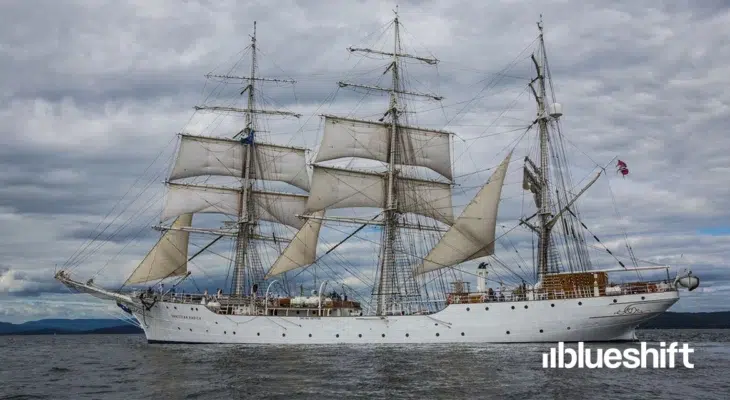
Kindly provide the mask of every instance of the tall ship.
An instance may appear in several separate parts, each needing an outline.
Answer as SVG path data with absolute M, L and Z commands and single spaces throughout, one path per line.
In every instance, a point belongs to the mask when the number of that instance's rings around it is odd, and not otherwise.
M 405 52 L 401 42 L 401 23 L 397 15 L 392 21 L 392 49 L 348 48 L 349 52 L 387 61 L 385 86 L 341 81 L 338 88 L 388 96 L 389 102 L 373 120 L 349 115 L 321 115 L 317 151 L 275 142 L 283 133 L 267 135 L 266 118 L 302 117 L 294 112 L 262 107 L 264 84 L 288 84 L 288 80 L 259 77 L 255 23 L 249 51 L 251 55 L 249 76 L 218 74 L 208 78 L 241 84 L 244 106 L 203 103 L 196 112 L 239 116 L 243 124 L 223 137 L 181 133 L 167 180 L 158 241 L 118 289 L 98 284 L 87 277 L 77 277 L 78 253 L 56 272 L 55 278 L 71 289 L 117 303 L 124 313 L 144 330 L 148 342 L 279 344 L 326 344 L 602 341 L 636 340 L 636 326 L 668 310 L 679 298 L 680 288 L 695 289 L 700 281 L 688 271 L 673 274 L 668 266 L 639 266 L 626 239 L 633 266 L 616 259 L 616 268 L 593 268 L 589 236 L 601 243 L 581 220 L 577 200 L 603 175 L 605 167 L 576 189 L 570 174 L 560 126 L 562 106 L 554 101 L 541 21 L 536 49 L 529 60 L 535 75 L 527 86 L 537 107 L 522 135 L 505 149 L 487 180 L 481 182 L 458 216 L 454 212 L 459 176 L 454 174 L 453 132 L 421 127 L 414 123 L 410 100 L 441 102 L 440 95 L 416 92 L 407 86 L 407 64 L 437 65 L 439 60 Z M 181 290 L 194 277 L 189 265 L 224 240 L 231 243 L 226 287 L 207 290 Z M 497 220 L 509 165 L 517 166 L 527 210 L 507 229 Z M 530 234 L 528 255 L 522 255 L 507 235 L 515 230 Z M 497 255 L 497 242 L 519 258 L 513 266 Z M 358 248 L 373 247 L 372 265 L 358 257 Z M 225 217 L 227 221 L 201 225 L 211 214 Z M 192 237 L 207 238 L 204 244 L 190 250 Z M 533 146 L 518 146 L 524 138 L 533 140 Z M 526 271 L 527 257 L 533 260 L 531 271 Z M 661 275 L 655 279 L 642 279 L 642 275 Z M 330 226 L 339 236 L 323 232 Z

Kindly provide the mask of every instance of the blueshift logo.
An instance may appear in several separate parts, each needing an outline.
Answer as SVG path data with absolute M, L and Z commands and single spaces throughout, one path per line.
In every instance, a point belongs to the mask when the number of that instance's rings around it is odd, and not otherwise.
M 653 368 L 675 368 L 678 353 L 682 353 L 682 363 L 685 368 L 694 368 L 694 364 L 689 362 L 689 354 L 694 352 L 687 343 L 683 343 L 680 349 L 678 342 L 673 342 L 667 347 L 665 342 L 660 342 L 660 348 L 648 348 L 646 342 L 640 342 L 640 348 L 626 348 L 622 350 L 615 348 L 595 349 L 595 356 L 592 349 L 586 348 L 583 342 L 578 342 L 577 349 L 566 348 L 563 342 L 559 342 L 557 348 L 551 348 L 549 353 L 542 353 L 542 360 L 543 368 L 587 368 L 591 369 L 600 368 L 606 368 L 613 369 L 621 367 L 632 369 L 640 368 L 645 369 L 649 365 Z

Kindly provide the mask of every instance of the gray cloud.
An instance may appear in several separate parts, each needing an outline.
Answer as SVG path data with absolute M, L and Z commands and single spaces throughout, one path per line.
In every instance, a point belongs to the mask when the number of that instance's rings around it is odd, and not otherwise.
M 108 241 L 74 271 L 86 277 L 103 268 L 98 281 L 118 285 L 153 244 L 157 233 L 142 229 L 160 214 L 163 181 L 174 149 L 174 134 L 181 131 L 222 134 L 240 129 L 240 121 L 191 114 L 191 107 L 204 101 L 216 84 L 203 81 L 208 72 L 247 74 L 248 61 L 243 53 L 254 20 L 258 21 L 261 75 L 298 80 L 296 86 L 266 87 L 266 103 L 305 114 L 300 121 L 275 120 L 264 127 L 272 141 L 314 147 L 321 136 L 321 121 L 312 114 L 339 113 L 378 118 L 387 105 L 387 97 L 364 98 L 361 93 L 336 88 L 337 80 L 387 84 L 388 76 L 381 73 L 388 60 L 356 58 L 344 49 L 351 45 L 390 50 L 392 37 L 384 29 L 392 15 L 390 1 L 330 2 L 283 1 L 276 4 L 192 1 L 161 1 L 137 6 L 108 2 L 62 4 L 53 1 L 19 2 L 1 5 L 0 92 L 0 297 L 5 318 L 102 313 L 110 310 L 79 302 L 79 297 L 62 293 L 52 279 L 54 265 L 63 263 L 79 248 L 126 192 L 127 196 L 101 225 L 109 224 L 121 209 L 130 208 L 100 236 Z M 442 59 L 437 69 L 411 65 L 408 76 L 414 90 L 444 94 L 444 103 L 411 102 L 408 109 L 424 112 L 407 115 L 412 123 L 455 131 L 456 214 L 492 171 L 475 172 L 497 165 L 535 112 L 525 86 L 532 73 L 528 55 L 536 35 L 535 21 L 543 11 L 550 64 L 558 100 L 566 109 L 562 124 L 576 184 L 615 156 L 627 162 L 632 173 L 624 180 L 613 174 L 613 164 L 580 203 L 584 221 L 614 253 L 626 255 L 621 232 L 626 229 L 636 254 L 644 260 L 690 267 L 703 278 L 703 287 L 678 303 L 677 310 L 721 309 L 730 284 L 725 262 L 730 256 L 729 236 L 697 234 L 704 228 L 730 225 L 730 187 L 724 184 L 730 165 L 725 127 L 730 121 L 730 96 L 726 92 L 730 47 L 724 45 L 730 29 L 730 15 L 725 1 L 643 3 L 635 2 L 514 2 L 487 5 L 476 2 L 435 0 L 400 2 L 405 44 L 410 52 Z M 510 167 L 501 208 L 502 221 L 509 229 L 524 212 L 519 159 L 534 138 L 524 141 Z M 222 285 L 229 264 L 219 257 L 201 257 L 193 267 L 198 284 Z M 377 251 L 373 244 L 349 244 L 340 251 L 372 279 Z M 497 247 L 504 262 L 512 262 L 513 245 L 530 265 L 531 236 L 519 228 Z M 614 266 L 617 262 L 603 250 L 592 251 L 595 265 Z M 229 87 L 223 101 L 242 103 L 231 95 L 239 88 Z M 327 242 L 333 244 L 346 233 L 328 232 Z M 134 221 L 112 236 L 132 216 Z

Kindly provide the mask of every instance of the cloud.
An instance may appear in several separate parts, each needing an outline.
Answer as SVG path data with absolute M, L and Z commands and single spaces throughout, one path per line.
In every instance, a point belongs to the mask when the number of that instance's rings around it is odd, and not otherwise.
M 206 73 L 248 75 L 247 45 L 253 19 L 257 21 L 260 75 L 298 81 L 295 85 L 266 85 L 264 104 L 302 113 L 300 120 L 274 119 L 262 126 L 262 137 L 277 143 L 315 147 L 322 135 L 321 112 L 379 119 L 389 99 L 336 87 L 338 80 L 388 86 L 389 75 L 381 73 L 389 60 L 378 57 L 359 58 L 345 51 L 350 46 L 392 50 L 392 37 L 387 29 L 394 4 L 385 1 L 325 2 L 284 1 L 279 3 L 223 1 L 91 2 L 79 0 L 61 5 L 55 1 L 21 2 L 3 5 L 0 21 L 0 173 L 0 301 L 5 319 L 94 312 L 96 306 L 78 306 L 76 297 L 62 297 L 52 276 L 55 267 L 70 260 L 77 274 L 110 285 L 119 285 L 153 244 L 158 234 L 144 227 L 157 224 L 164 193 L 162 186 L 175 151 L 175 132 L 230 135 L 240 130 L 242 120 L 192 112 L 195 104 L 246 105 L 238 86 L 224 87 L 203 78 Z M 409 123 L 454 131 L 455 211 L 458 215 L 536 114 L 526 86 L 533 74 L 529 54 L 535 47 L 535 21 L 543 12 L 550 65 L 558 101 L 565 105 L 561 128 L 571 163 L 575 192 L 603 165 L 608 171 L 579 202 L 583 221 L 617 257 L 627 256 L 624 231 L 639 259 L 694 269 L 703 285 L 674 306 L 679 310 L 722 309 L 730 280 L 728 235 L 697 234 L 723 226 L 730 220 L 730 186 L 724 184 L 730 167 L 725 127 L 730 119 L 730 95 L 726 91 L 730 50 L 725 44 L 730 18 L 725 2 L 665 2 L 650 8 L 634 2 L 514 1 L 491 4 L 436 0 L 400 2 L 404 44 L 410 53 L 441 59 L 437 68 L 409 64 L 405 77 L 413 90 L 444 95 L 443 103 L 410 100 L 406 115 Z M 348 241 L 324 260 L 319 273 L 330 273 L 347 256 L 352 266 L 340 276 L 351 286 L 374 278 L 379 232 L 359 233 L 368 240 Z M 537 143 L 530 132 L 517 148 L 506 179 L 498 232 L 512 229 L 518 216 L 531 215 L 531 200 L 521 189 L 521 157 Z M 531 234 L 519 227 L 497 243 L 498 256 L 507 264 L 519 264 L 528 276 L 532 270 Z M 191 265 L 197 285 L 225 286 L 229 260 L 207 254 Z M 588 235 L 593 266 L 615 266 L 618 262 Z M 326 233 L 322 251 L 346 237 L 355 227 L 337 226 Z M 632 173 L 624 179 L 612 172 L 615 156 L 627 162 Z M 213 251 L 227 256 L 231 243 L 223 240 Z M 227 217 L 205 217 L 197 221 L 214 225 Z M 275 257 L 272 247 L 263 255 L 265 266 Z M 39 301 L 52 301 L 51 306 L 36 308 Z M 195 237 L 195 250 L 206 243 Z M 299 278 L 312 279 L 308 271 Z

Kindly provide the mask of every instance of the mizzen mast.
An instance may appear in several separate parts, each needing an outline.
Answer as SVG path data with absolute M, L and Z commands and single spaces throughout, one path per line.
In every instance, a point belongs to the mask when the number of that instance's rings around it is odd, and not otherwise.
M 537 102 L 537 118 L 534 123 L 538 125 L 539 145 L 539 158 L 537 166 L 528 156 L 525 160 L 523 188 L 531 191 L 534 195 L 536 205 L 538 210 L 536 214 L 539 218 L 539 226 L 534 226 L 528 222 L 531 217 L 521 222 L 537 233 L 539 239 L 538 246 L 538 280 L 541 281 L 545 275 L 551 272 L 558 272 L 557 252 L 552 248 L 551 231 L 565 214 L 575 215 L 571 208 L 579 197 L 600 178 L 600 172 L 592 179 L 571 199 L 567 199 L 565 181 L 558 179 L 555 190 L 558 197 L 556 203 L 557 212 L 553 214 L 553 206 L 551 202 L 550 165 L 550 147 L 555 145 L 554 141 L 561 141 L 559 136 L 552 138 L 549 134 L 549 122 L 556 122 L 562 115 L 562 106 L 558 103 L 554 103 L 548 108 L 546 83 L 547 63 L 542 20 L 537 23 L 539 31 L 539 57 L 531 56 L 537 75 L 529 85 Z M 556 166 L 556 175 L 562 178 L 559 162 Z M 564 220 L 566 232 L 568 222 Z M 579 255 L 578 260 L 586 262 Z M 537 82 L 537 89 L 533 86 Z
M 548 272 L 548 260 L 550 237 L 550 232 L 549 221 L 551 217 L 549 181 L 549 152 L 548 147 L 549 143 L 548 118 L 545 101 L 547 97 L 546 92 L 544 70 L 544 46 L 543 27 L 542 22 L 538 22 L 541 54 L 541 58 L 538 62 L 533 53 L 532 58 L 535 65 L 537 73 L 538 91 L 535 96 L 538 106 L 537 116 L 538 120 L 539 136 L 540 162 L 539 174 L 541 185 L 539 207 L 538 211 L 540 223 L 539 229 L 538 256 L 538 269 L 540 278 Z

